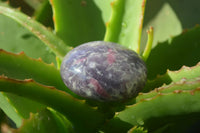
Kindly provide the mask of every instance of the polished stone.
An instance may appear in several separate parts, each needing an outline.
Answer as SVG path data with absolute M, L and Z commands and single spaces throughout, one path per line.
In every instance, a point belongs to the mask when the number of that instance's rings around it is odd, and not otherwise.
M 120 45 L 114 43 L 99 41 L 94 41 L 96 42 L 91 42 L 83 44 L 75 48 L 66 55 L 62 63 L 61 68 L 61 75 L 63 80 L 67 87 L 77 94 L 83 97 L 100 101 L 117 101 L 129 99 L 135 96 L 144 86 L 146 81 L 147 75 L 147 70 L 144 61 L 133 51 L 123 47 Z

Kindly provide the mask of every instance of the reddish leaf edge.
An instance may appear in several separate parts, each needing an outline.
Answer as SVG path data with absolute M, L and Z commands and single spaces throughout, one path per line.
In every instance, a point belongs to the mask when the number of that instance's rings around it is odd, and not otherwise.
M 31 79 L 20 80 L 14 79 L 9 78 L 3 75 L 1 76 L 0 77 L 0 91 L 11 93 L 12 93 L 16 95 L 28 98 L 48 106 L 56 110 L 64 115 L 72 123 L 74 127 L 77 131 L 81 130 L 85 130 L 85 132 L 94 132 L 99 126 L 103 124 L 106 118 L 105 117 L 102 113 L 98 111 L 96 107 L 90 107 L 89 105 L 85 104 L 86 100 L 80 100 L 75 98 L 63 91 L 59 90 L 54 87 L 50 86 L 46 86 L 38 83 Z M 90 129 L 84 127 L 86 127 L 93 127 Z
M 144 92 L 148 92 L 156 88 L 161 87 L 161 86 L 170 84 L 170 83 L 179 81 L 183 78 L 189 79 L 198 77 L 199 75 L 197 73 L 193 73 L 193 74 L 190 72 L 194 71 L 198 71 L 198 69 L 200 73 L 200 62 L 197 63 L 197 64 L 191 67 L 190 67 L 183 65 L 179 70 L 173 71 L 172 71 L 168 69 L 166 73 L 162 75 L 156 75 L 158 76 L 154 79 L 148 79 L 146 84 L 143 90 L 141 91 Z
M 2 49 L 0 49 L 0 59 L 2 58 L 6 63 L 8 59 L 12 61 L 7 63 L 11 63 L 11 64 L 14 69 L 16 65 L 17 67 L 19 66 L 15 63 L 18 63 L 23 66 L 19 67 L 22 71 L 19 71 L 19 73 L 25 73 L 25 75 L 29 75 L 28 77 L 26 76 L 24 77 L 30 78 L 42 84 L 48 85 L 49 86 L 53 86 L 58 89 L 61 90 L 65 91 L 73 96 L 77 98 L 80 98 L 76 95 L 66 87 L 62 80 L 60 76 L 59 68 L 56 68 L 55 64 L 53 63 L 47 64 L 49 63 L 44 62 L 41 58 L 35 59 L 28 56 L 22 51 L 22 52 L 15 54 L 17 53 L 8 52 Z M 37 70 L 37 67 L 33 67 L 36 65 L 39 66 L 42 71 L 41 72 Z M 19 79 L 23 80 L 25 78 L 18 77 L 14 77 L 14 79 Z M 1 74 L 3 74 L 9 77 L 9 78 L 13 78 L 6 74 L 1 72 Z M 23 71 L 22 67 L 26 67 L 25 68 L 26 71 Z M 5 70 L 9 73 L 10 73 L 9 70 Z M 25 61 L 27 63 L 22 63 Z M 1 64 L 2 66 L 5 64 Z M 30 67 L 32 68 L 28 68 L 28 66 Z M 44 68 L 41 68 L 42 67 Z
M 25 56 L 32 60 L 37 61 L 44 64 L 55 67 L 57 69 L 54 63 L 53 62 L 49 64 L 45 63 L 40 56 L 38 59 L 31 58 L 27 56 L 24 52 L 25 51 L 22 51 L 18 53 L 14 53 L 3 50 L 5 49 L 0 49 L 0 54 L 3 53 L 8 54 L 12 56 Z
M 46 46 L 50 48 L 53 53 L 61 59 L 65 56 L 66 53 L 73 49 L 73 48 L 67 45 L 63 42 L 63 40 L 58 37 L 51 31 L 43 25 L 36 21 L 30 17 L 21 12 L 17 9 L 9 8 L 4 6 L 0 6 L 0 15 L 3 15 L 8 17 L 12 19 L 20 24 L 25 28 L 35 35 L 35 36 L 43 42 Z

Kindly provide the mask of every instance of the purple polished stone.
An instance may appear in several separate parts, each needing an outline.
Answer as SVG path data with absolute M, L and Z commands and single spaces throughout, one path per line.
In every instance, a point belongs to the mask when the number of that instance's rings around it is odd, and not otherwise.
M 120 45 L 114 43 L 99 41 L 94 41 L 96 42 L 91 42 L 83 44 L 75 48 L 66 55 L 62 63 L 61 68 L 61 75 L 63 80 L 67 87 L 77 94 L 83 97 L 100 101 L 117 101 L 129 99 L 135 96 L 144 86 L 146 81 L 147 75 L 147 70 L 144 61 L 133 51 L 123 47 Z

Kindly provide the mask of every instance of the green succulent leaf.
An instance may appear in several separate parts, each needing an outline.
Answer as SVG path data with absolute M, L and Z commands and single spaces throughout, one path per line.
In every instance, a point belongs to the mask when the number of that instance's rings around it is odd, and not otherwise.
M 65 115 L 71 122 L 73 125 L 76 131 L 81 132 L 92 132 L 96 131 L 98 126 L 102 125 L 105 119 L 105 116 L 101 113 L 96 110 L 96 109 L 89 106 L 83 101 L 79 100 L 75 98 L 63 91 L 57 90 L 56 88 L 43 85 L 40 84 L 30 79 L 26 80 L 18 80 L 12 79 L 2 76 L 0 78 L 0 91 L 11 93 L 24 97 L 28 98 L 43 104 L 51 107 Z M 84 128 L 86 127 L 91 127 L 89 128 Z
M 28 120 L 24 120 L 23 123 L 23 125 L 18 129 L 14 130 L 15 133 L 27 133 L 25 132 L 34 133 L 47 133 L 45 132 L 52 133 L 74 133 L 71 123 L 63 116 L 60 114 L 52 110 L 49 110 L 45 109 L 35 114 L 31 114 L 31 116 Z
M 0 67 L 0 75 L 5 75 L 11 78 L 20 79 L 27 79 L 31 78 L 38 82 L 49 86 L 53 86 L 62 90 L 69 92 L 69 90 L 64 84 L 60 76 L 60 73 L 53 64 L 48 64 L 44 63 L 41 59 L 32 59 L 26 56 L 23 52 L 19 54 L 14 54 L 7 52 L 3 50 L 0 50 L 0 62 L 1 60 Z M 1 95 L 1 99 L 5 101 L 8 104 L 1 104 L 0 108 L 1 107 L 9 117 L 11 117 L 13 121 L 17 124 L 18 128 L 20 125 L 19 120 L 19 116 L 24 119 L 29 118 L 30 111 L 34 113 L 40 110 L 45 107 L 38 103 L 25 98 L 20 97 L 12 94 L 6 93 L 3 94 L 5 95 Z
M 114 0 L 116 1 L 112 2 L 112 12 L 110 21 L 107 24 L 107 28 L 104 40 L 106 41 L 115 42 L 125 46 L 129 48 L 138 52 L 139 54 L 140 50 L 140 42 L 142 29 L 144 13 L 145 6 L 146 0 Z
M 193 27 L 198 24 L 200 24 L 200 20 L 199 17 L 200 11 L 199 7 L 200 1 L 194 0 L 181 2 L 178 0 L 162 0 L 164 1 L 158 0 L 147 0 L 146 9 L 144 19 L 144 31 L 142 35 L 142 44 L 144 44 L 145 45 L 147 38 L 146 32 L 149 28 L 149 26 L 153 26 L 155 30 L 154 35 L 154 44 L 152 45 L 157 46 L 158 42 L 162 42 L 173 36 L 179 35 L 184 29 L 192 28 Z
M 148 70 L 148 78 L 151 79 L 155 78 L 158 74 L 159 75 L 166 73 L 167 69 L 172 70 L 178 70 L 184 65 L 189 66 L 193 66 L 197 64 L 200 60 L 200 56 L 199 52 L 200 46 L 200 40 L 199 36 L 200 32 L 200 28 L 199 26 L 187 31 L 186 31 L 179 35 L 175 37 L 173 37 L 166 41 L 157 45 L 151 51 L 151 55 L 150 53 L 149 57 L 146 62 Z
M 45 109 L 43 108 L 47 107 L 39 103 L 26 98 L 15 95 L 14 94 L 6 93 L 1 92 L 0 99 L 4 102 L 2 103 L 1 103 L 0 107 L 11 120 L 13 120 L 17 127 L 21 126 L 22 122 L 22 119 L 28 119 L 31 111 L 32 114 L 33 113 L 35 113 L 39 111 L 40 110 Z
M 111 5 L 111 4 L 114 0 L 94 0 L 95 3 L 98 8 L 100 9 L 102 18 L 104 22 L 105 25 L 109 20 L 111 15 L 112 10 Z
M 40 5 L 39 9 L 35 11 L 34 16 L 35 20 L 39 21 L 41 23 L 47 27 L 51 27 L 52 28 L 54 27 L 53 20 L 53 15 L 51 5 L 50 6 L 49 0 L 44 0 L 44 2 Z
M 126 108 L 124 111 L 117 113 L 113 121 L 120 120 L 121 122 L 128 123 L 127 126 L 127 127 L 131 125 L 128 125 L 129 124 L 136 126 L 134 125 L 141 125 L 149 129 L 148 130 L 148 131 L 152 131 L 173 121 L 180 121 L 180 122 L 184 119 L 191 119 L 197 115 L 197 117 L 200 111 L 200 104 L 199 100 L 200 94 L 200 78 L 198 78 L 192 81 L 185 81 L 180 84 L 181 83 L 176 83 L 163 87 L 156 89 L 159 91 L 155 91 L 148 93 L 140 94 L 136 104 L 128 106 Z
M 198 76 L 197 78 L 191 79 L 187 79 L 183 78 L 183 79 L 177 82 L 172 82 L 172 83 L 168 85 L 164 85 L 151 91 L 147 93 L 139 93 L 139 94 L 136 98 L 136 103 L 140 101 L 145 100 L 150 98 L 155 97 L 159 94 L 170 93 L 181 93 L 183 91 L 196 89 L 196 88 L 200 87 L 200 79 Z
M 7 93 L 2 92 L 3 96 L 5 97 L 8 102 L 8 104 L 10 104 L 18 115 L 22 118 L 24 119 L 28 119 L 30 117 L 30 113 L 35 113 L 45 108 L 46 108 L 46 106 L 42 104 L 32 100 L 22 97 L 18 96 L 13 94 Z M 5 112 L 7 115 L 7 116 L 11 117 L 9 116 L 13 114 L 8 113 L 10 112 Z M 5 108 L 6 105 L 2 105 L 5 106 L 1 109 Z
M 151 52 L 153 41 L 153 27 L 149 27 L 151 28 L 147 31 L 148 37 L 147 43 L 144 51 L 142 54 L 142 57 L 144 61 L 145 61 L 148 59 L 149 55 Z
M 10 18 L 4 15 L 0 14 L 0 49 L 5 49 L 12 52 L 17 53 L 21 51 L 23 51 L 29 56 L 34 57 L 32 58 L 37 58 L 41 57 L 45 62 L 49 63 L 53 62 L 55 65 L 55 54 L 54 54 L 45 46 L 43 42 L 36 37 L 35 36 L 31 31 L 29 31 L 21 25 L 18 24 L 14 19 L 10 19 Z M 25 118 L 29 118 L 29 116 L 30 112 L 34 113 L 40 110 L 45 107 L 38 103 L 25 98 L 20 97 L 12 94 L 6 93 L 1 93 L 0 98 L 0 108 L 14 121 L 18 128 L 21 124 L 22 118 L 27 119 Z M 24 61 L 22 55 L 17 59 L 17 54 L 16 56 L 10 53 L 8 53 L 2 50 L 0 50 L 0 59 L 1 63 L 0 64 L 0 75 L 4 74 L 11 77 L 19 79 L 22 79 L 29 78 L 34 75 L 35 79 L 37 76 L 35 75 L 38 69 L 37 67 L 35 71 L 30 72 L 29 70 L 32 68 L 31 64 L 34 65 L 34 59 L 30 59 L 33 61 L 32 63 L 28 61 Z M 52 65 L 54 72 L 57 71 L 55 67 L 53 68 L 53 65 Z M 5 3 L 0 3 L 0 5 L 2 5 L 6 6 Z M 41 58 L 37 61 L 42 63 Z M 38 82 L 40 80 L 44 83 L 46 82 L 39 79 L 38 78 Z M 40 76 L 38 76 L 39 77 L 43 75 L 41 71 Z M 24 59 L 29 58 L 24 55 L 25 57 Z M 38 67 L 42 67 L 39 65 L 35 65 Z M 56 74 L 59 75 L 59 72 Z M 49 81 L 49 83 L 51 82 L 53 81 Z M 46 66 L 48 66 L 47 63 Z M 63 87 L 65 87 L 64 84 Z
M 68 44 L 71 46 L 76 46 L 86 42 L 98 40 L 103 40 L 105 29 L 105 25 L 101 16 L 101 12 L 97 6 L 95 4 L 93 0 L 53 0 L 49 1 L 51 2 L 53 8 L 54 18 L 54 22 L 56 34 L 61 38 Z
M 49 48 L 31 32 L 27 29 L 25 28 L 14 20 L 4 15 L 0 14 L 0 43 L 0 48 L 13 53 L 18 53 L 22 51 L 26 53 L 29 57 L 35 58 L 39 58 L 39 57 L 47 63 L 52 63 L 56 64 L 55 54 L 52 53 Z
M 55 35 L 45 27 L 36 21 L 34 20 L 17 10 L 15 10 L 2 6 L 0 6 L 0 14 L 7 16 L 12 19 L 13 19 L 27 29 L 37 37 L 46 45 L 55 53 L 58 57 L 63 58 L 67 52 L 69 52 L 72 48 L 67 46 L 64 42 Z
M 18 128 L 22 123 L 22 121 L 23 117 L 16 111 L 18 110 L 14 110 L 16 109 L 10 104 L 8 99 L 4 96 L 2 92 L 0 92 L 0 108 L 4 113 L 5 111 L 5 115 L 6 113 L 8 117 L 9 115 L 10 119 L 12 119 L 15 123 Z
M 189 79 L 195 78 L 200 76 L 199 74 L 200 72 L 200 61 L 198 64 L 192 67 L 181 66 L 183 67 L 181 69 L 177 71 L 173 71 L 167 70 L 167 71 L 164 75 L 158 76 L 153 80 L 148 80 L 146 84 L 146 85 L 142 91 L 144 92 L 148 92 L 153 89 L 156 88 L 157 88 L 163 85 L 164 84 L 170 84 L 172 82 L 177 82 L 184 78 Z
M 29 57 L 26 56 L 23 52 L 18 54 L 14 54 L 7 52 L 3 50 L 0 50 L 0 62 L 1 60 L 0 67 L 0 75 L 4 74 L 5 75 L 11 78 L 22 79 L 27 79 L 31 78 L 40 83 L 43 84 L 50 86 L 53 86 L 61 90 L 68 91 L 69 93 L 69 90 L 64 84 L 61 78 L 59 70 L 52 64 L 48 64 L 44 63 L 41 59 L 33 59 Z
M 92 133 L 97 131 L 106 133 L 115 132 L 121 132 L 145 133 L 148 131 L 152 133 L 168 133 L 192 131 L 194 124 L 200 120 L 200 62 L 200 56 L 199 52 L 200 46 L 200 27 L 196 27 L 192 29 L 183 31 L 183 29 L 192 27 L 200 22 L 198 17 L 200 12 L 198 6 L 200 2 L 194 0 L 181 2 L 177 0 L 162 1 L 156 0 L 147 1 L 146 7 L 146 0 L 41 0 L 22 0 L 21 11 L 9 8 L 9 6 L 2 2 L 7 0 L 0 0 L 0 124 L 3 116 L 1 112 L 5 112 L 7 116 L 16 123 L 17 127 L 22 127 L 13 132 L 75 132 Z M 91 101 L 80 100 L 78 96 L 70 91 L 64 84 L 61 79 L 59 71 L 60 65 L 65 54 L 74 47 L 82 43 L 97 40 L 103 40 L 108 41 L 115 42 L 120 44 L 135 51 L 142 56 L 147 65 L 148 71 L 148 80 L 145 87 L 141 93 L 129 103 L 98 103 Z M 149 29 L 149 26 L 153 26 L 155 30 L 154 35 L 153 49 L 151 49 L 153 38 L 152 31 L 148 33 L 149 38 L 148 45 L 145 50 L 146 39 L 146 32 L 142 33 L 143 40 L 141 36 L 143 20 L 144 18 L 144 29 Z M 54 15 L 55 30 L 55 34 L 39 23 L 37 21 L 42 23 L 47 26 L 53 22 L 49 2 L 51 3 Z M 34 12 L 27 6 L 29 11 L 24 10 L 24 3 L 29 3 L 30 6 L 36 10 L 36 21 L 20 12 L 30 15 Z M 11 0 L 13 7 L 19 6 L 20 0 Z M 23 119 L 29 118 L 31 111 L 31 117 L 21 125 Z M 45 22 L 47 18 L 51 21 Z M 43 1 L 44 5 L 40 6 Z

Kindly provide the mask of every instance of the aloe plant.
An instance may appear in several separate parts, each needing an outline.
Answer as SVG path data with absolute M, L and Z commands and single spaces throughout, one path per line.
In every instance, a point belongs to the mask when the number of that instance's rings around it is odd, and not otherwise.
M 47 0 L 40 1 L 26 0 L 18 4 L 1 0 L 0 3 L 0 126 L 1 132 L 14 132 L 23 133 L 29 132 L 33 133 L 37 132 L 41 133 L 48 132 L 90 133 L 99 132 L 110 133 L 114 132 L 125 133 L 145 133 L 149 132 L 153 133 L 196 132 L 200 129 L 198 127 L 200 112 L 200 56 L 199 52 L 200 48 L 200 27 L 194 25 L 199 24 L 198 15 L 193 12 L 200 12 L 197 6 L 198 1 L 194 0 L 188 4 L 187 2 L 169 1 L 123 0 Z M 136 96 L 127 101 L 103 102 L 83 98 L 72 92 L 64 83 L 61 78 L 60 71 L 60 65 L 65 55 L 74 48 L 84 43 L 92 41 L 104 41 L 117 43 L 128 49 L 135 51 L 145 62 L 148 70 L 147 81 L 145 86 L 141 92 Z M 181 10 L 181 6 L 185 7 L 191 5 L 188 10 Z M 20 10 L 17 6 L 22 6 Z M 186 16 L 182 15 L 187 12 Z M 186 18 L 190 15 L 190 19 Z

